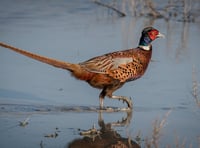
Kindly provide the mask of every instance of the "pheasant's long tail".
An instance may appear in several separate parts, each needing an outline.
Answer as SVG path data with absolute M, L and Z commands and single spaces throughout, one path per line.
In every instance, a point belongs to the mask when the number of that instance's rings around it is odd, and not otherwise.
M 79 65 L 77 64 L 70 63 L 54 59 L 43 56 L 29 52 L 19 48 L 14 47 L 10 45 L 0 42 L 0 46 L 5 47 L 3 48 L 7 48 L 16 52 L 23 55 L 31 58 L 44 63 L 54 66 L 58 68 L 66 69 L 70 71 L 74 71 L 75 69 L 79 67 Z

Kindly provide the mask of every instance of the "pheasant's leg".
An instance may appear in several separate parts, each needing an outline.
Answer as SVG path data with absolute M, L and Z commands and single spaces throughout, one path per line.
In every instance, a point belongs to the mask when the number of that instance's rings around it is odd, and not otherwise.
M 123 96 L 117 96 L 113 95 L 109 98 L 114 99 L 122 100 L 122 101 L 127 103 L 128 108 L 132 109 L 132 107 L 133 107 L 131 98 L 130 98 Z
M 105 90 L 103 89 L 99 96 L 100 109 L 103 109 L 104 104 L 103 100 L 104 101 L 105 94 L 106 94 Z
M 100 109 L 103 109 L 104 103 L 103 104 L 104 98 L 100 97 L 99 100 L 100 105 Z

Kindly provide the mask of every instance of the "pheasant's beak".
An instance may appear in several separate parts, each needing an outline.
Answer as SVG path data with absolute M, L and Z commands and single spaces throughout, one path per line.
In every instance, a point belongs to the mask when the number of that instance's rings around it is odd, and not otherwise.
M 157 36 L 155 37 L 160 38 L 165 38 L 165 36 L 159 32 Z

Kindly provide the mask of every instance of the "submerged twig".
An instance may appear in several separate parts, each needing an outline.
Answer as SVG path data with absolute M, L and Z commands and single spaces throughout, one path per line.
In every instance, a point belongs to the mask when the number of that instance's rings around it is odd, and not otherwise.
M 40 143 L 40 148 L 44 148 L 44 145 L 42 140 Z
M 125 17 L 127 15 L 125 13 L 112 6 L 101 2 L 96 0 L 94 0 L 94 4 L 95 3 L 101 6 L 111 9 L 116 12 L 122 17 Z

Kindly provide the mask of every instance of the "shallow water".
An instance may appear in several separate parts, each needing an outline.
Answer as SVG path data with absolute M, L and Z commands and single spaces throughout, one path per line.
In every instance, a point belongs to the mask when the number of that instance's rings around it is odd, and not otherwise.
M 17 47 L 46 56 L 76 63 L 84 61 L 92 57 L 117 50 L 132 48 L 137 46 L 141 30 L 146 26 L 152 25 L 165 35 L 166 39 L 159 39 L 153 42 L 153 59 L 149 66 L 147 71 L 143 77 L 136 81 L 128 83 L 122 88 L 115 92 L 117 94 L 132 97 L 134 104 L 133 111 L 131 115 L 123 111 L 99 113 L 98 106 L 99 102 L 98 97 L 100 91 L 92 88 L 85 83 L 76 80 L 67 72 L 30 59 L 0 47 L 0 128 L 1 134 L 0 139 L 0 147 L 68 147 L 68 144 L 77 139 L 84 139 L 78 134 L 82 131 L 90 129 L 95 124 L 97 129 L 102 128 L 98 119 L 101 117 L 105 124 L 111 123 L 122 122 L 121 126 L 113 125 L 112 129 L 126 139 L 131 136 L 132 141 L 137 142 L 135 138 L 141 132 L 141 147 L 145 145 L 144 139 L 147 137 L 151 138 L 153 125 L 156 119 L 160 121 L 165 117 L 167 112 L 171 110 L 171 113 L 166 118 L 166 124 L 162 129 L 159 144 L 162 147 L 169 145 L 173 148 L 177 141 L 187 147 L 192 144 L 193 147 L 199 147 L 200 128 L 199 124 L 200 120 L 200 111 L 192 95 L 192 72 L 195 68 L 197 81 L 200 81 L 199 76 L 200 72 L 199 59 L 200 52 L 198 44 L 200 37 L 200 26 L 198 22 L 190 23 L 185 23 L 173 20 L 167 21 L 160 19 L 154 20 L 142 17 L 140 18 L 129 16 L 123 18 L 119 17 L 106 8 L 101 7 L 89 1 L 44 1 L 2 0 L 0 7 L 0 41 L 5 42 Z M 113 100 L 105 99 L 105 106 L 120 107 L 125 106 L 121 102 Z M 25 127 L 19 126 L 19 121 L 24 121 L 27 117 L 29 123 Z M 48 135 L 55 135 L 56 132 L 59 136 L 48 138 Z M 94 141 L 98 143 L 98 137 L 94 137 Z M 127 119 L 125 123 L 122 118 Z

